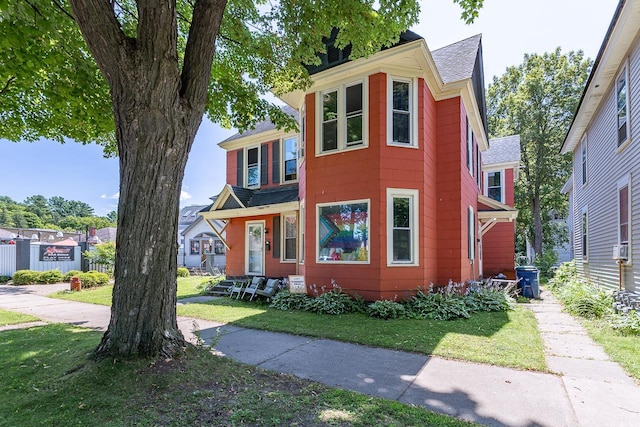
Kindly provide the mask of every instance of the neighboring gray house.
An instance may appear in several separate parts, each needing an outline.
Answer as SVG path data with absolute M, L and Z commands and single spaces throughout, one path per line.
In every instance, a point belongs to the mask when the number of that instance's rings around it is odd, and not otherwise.
M 573 211 L 573 249 L 579 273 L 588 280 L 612 288 L 618 288 L 620 282 L 626 290 L 640 292 L 640 185 L 640 0 L 621 0 L 618 6 L 594 64 L 575 116 L 561 149 L 562 153 L 573 153 L 573 182 L 571 192 Z M 622 275 L 619 274 L 618 258 L 622 259 Z
M 181 209 L 179 221 L 179 241 L 180 245 L 178 253 L 178 266 L 194 268 L 201 267 L 204 260 L 208 259 L 214 267 L 218 267 L 220 271 L 224 271 L 226 264 L 226 249 L 223 243 L 216 235 L 210 226 L 198 213 L 209 209 L 212 205 L 203 205 L 201 206 L 193 205 Z M 223 225 L 218 221 L 214 221 L 214 226 L 218 229 L 222 229 Z

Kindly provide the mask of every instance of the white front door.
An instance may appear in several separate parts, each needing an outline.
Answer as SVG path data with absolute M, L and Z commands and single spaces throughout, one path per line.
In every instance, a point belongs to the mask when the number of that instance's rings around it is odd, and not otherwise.
M 245 270 L 247 275 L 255 275 L 264 276 L 264 258 L 265 254 L 264 241 L 264 230 L 265 224 L 263 220 L 259 222 L 248 222 L 246 230 L 246 261 Z

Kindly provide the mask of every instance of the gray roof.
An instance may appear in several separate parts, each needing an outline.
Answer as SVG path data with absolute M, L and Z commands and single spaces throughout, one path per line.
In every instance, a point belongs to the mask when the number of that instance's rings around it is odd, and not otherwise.
M 179 217 L 178 219 L 180 225 L 188 225 L 194 222 L 198 217 L 197 213 L 203 210 L 208 205 L 190 205 L 192 206 L 187 206 L 181 209 L 179 213 Z
M 245 208 L 277 204 L 286 203 L 298 200 L 298 184 L 290 185 L 273 188 L 253 190 L 240 187 L 232 186 L 231 188 L 236 197 L 242 202 Z M 233 209 L 241 208 L 234 201 L 223 205 L 219 210 Z
M 271 130 L 277 129 L 276 125 L 272 123 L 269 117 L 267 120 L 257 123 L 253 129 L 249 129 L 242 133 L 237 133 L 226 139 L 222 142 L 226 142 L 249 136 L 257 134 Z M 299 120 L 299 114 L 296 110 L 289 106 L 284 106 L 280 108 L 284 112 L 290 115 L 297 121 Z
M 480 47 L 481 37 L 481 33 L 433 51 L 432 56 L 435 62 L 437 68 L 444 83 L 448 83 L 471 78 L 473 74 L 476 58 Z
M 482 161 L 483 165 L 489 165 L 516 162 L 520 163 L 520 135 L 514 135 L 493 139 L 489 141 L 489 149 L 483 152 L 482 153 Z

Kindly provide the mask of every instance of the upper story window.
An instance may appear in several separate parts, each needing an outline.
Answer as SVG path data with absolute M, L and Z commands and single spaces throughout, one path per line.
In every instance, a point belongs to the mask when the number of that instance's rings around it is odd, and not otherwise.
M 491 172 L 486 172 L 486 195 L 491 198 L 499 202 L 504 202 L 503 189 L 503 171 L 495 171 Z
M 617 143 L 618 147 L 625 143 L 629 138 L 629 107 L 628 84 L 628 68 L 626 65 L 617 77 L 615 86 L 616 94 L 617 120 Z
M 246 188 L 252 188 L 259 187 L 260 183 L 260 152 L 259 147 L 254 147 L 246 149 Z
M 365 141 L 365 111 L 364 82 L 356 82 L 322 92 L 320 98 L 320 129 L 319 142 L 317 150 L 319 154 L 347 149 L 353 147 L 364 145 Z
M 582 183 L 583 185 L 587 183 L 587 139 L 586 135 L 584 135 L 581 144 L 581 154 L 582 176 Z
M 298 141 L 297 137 L 285 138 L 282 144 L 283 153 L 282 154 L 282 172 L 283 182 L 297 181 L 298 177 L 298 152 L 299 154 L 298 145 Z
M 305 154 L 306 144 L 306 106 L 303 104 L 300 110 L 300 128 L 301 132 L 300 134 L 299 157 L 300 159 L 304 158 Z
M 469 121 L 467 116 L 466 120 L 467 136 L 466 140 L 467 156 L 467 166 L 469 171 L 472 176 L 474 175 L 474 163 L 473 136 L 473 132 L 470 125 Z
M 388 118 L 387 123 L 388 133 L 387 137 L 390 145 L 409 146 L 417 146 L 414 133 L 414 122 L 416 118 L 414 102 L 415 101 L 413 80 L 406 78 L 390 77 L 388 81 L 388 98 L 387 102 L 389 107 Z

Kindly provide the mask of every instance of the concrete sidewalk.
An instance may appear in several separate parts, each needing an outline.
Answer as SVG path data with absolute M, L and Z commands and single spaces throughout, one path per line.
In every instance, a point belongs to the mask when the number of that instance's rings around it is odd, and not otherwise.
M 546 346 L 548 364 L 558 375 L 524 371 L 480 364 L 449 360 L 417 354 L 374 348 L 335 341 L 247 329 L 200 320 L 179 318 L 179 324 L 185 336 L 193 340 L 194 322 L 199 327 L 201 338 L 212 344 L 214 352 L 241 362 L 317 381 L 327 385 L 391 399 L 492 426 L 640 426 L 640 388 L 590 340 L 580 325 L 571 317 L 561 312 L 560 305 L 546 292 L 541 302 L 531 305 L 538 319 Z M 109 322 L 109 307 L 49 299 L 39 294 L 46 292 L 43 287 L 24 287 L 0 286 L 0 308 L 32 314 L 46 321 L 71 323 L 104 330 Z

